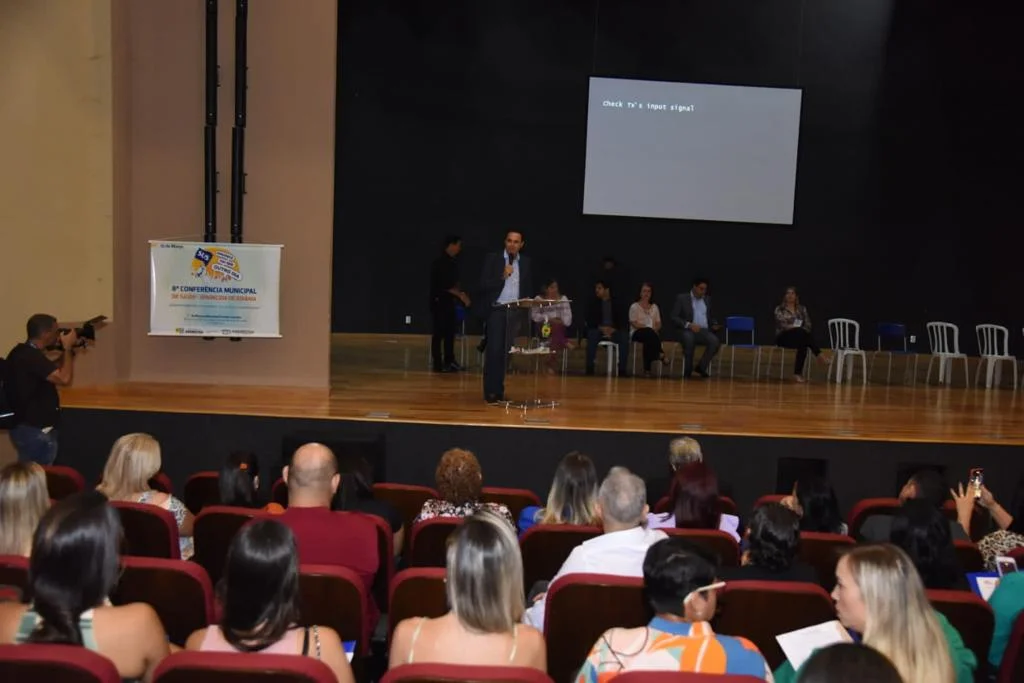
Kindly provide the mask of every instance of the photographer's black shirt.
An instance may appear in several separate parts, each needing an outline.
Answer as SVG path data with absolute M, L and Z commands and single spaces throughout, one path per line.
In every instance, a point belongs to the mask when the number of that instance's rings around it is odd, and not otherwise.
M 15 415 L 15 425 L 25 424 L 39 428 L 56 427 L 59 419 L 59 400 L 57 387 L 46 378 L 60 366 L 52 361 L 39 349 L 27 343 L 20 343 L 12 349 L 7 358 L 8 379 L 6 388 L 11 407 Z

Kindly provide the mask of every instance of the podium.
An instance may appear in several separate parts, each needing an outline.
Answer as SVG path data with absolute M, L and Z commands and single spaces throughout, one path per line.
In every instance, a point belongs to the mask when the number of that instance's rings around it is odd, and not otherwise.
M 534 362 L 533 397 L 501 401 L 506 408 L 515 408 L 525 410 L 536 408 L 552 408 L 559 405 L 559 401 L 539 397 L 540 362 L 549 358 L 557 352 L 550 347 L 550 332 L 544 333 L 545 328 L 549 329 L 546 322 L 541 322 L 541 334 L 534 336 L 532 332 L 535 317 L 543 319 L 545 309 L 554 309 L 555 305 L 572 303 L 568 300 L 536 299 L 525 298 L 510 302 L 495 304 L 495 307 L 504 308 L 506 317 L 505 340 L 488 340 L 488 343 L 503 343 L 508 355 L 504 370 L 507 375 L 509 361 L 516 357 L 532 358 Z M 515 342 L 519 323 L 523 317 L 527 318 L 528 341 L 525 347 L 517 346 Z

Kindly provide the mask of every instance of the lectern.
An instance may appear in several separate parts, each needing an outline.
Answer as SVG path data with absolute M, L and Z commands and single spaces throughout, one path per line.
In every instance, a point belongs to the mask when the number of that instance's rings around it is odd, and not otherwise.
M 540 361 L 549 357 L 556 352 L 550 348 L 550 328 L 544 319 L 544 309 L 552 309 L 555 305 L 571 303 L 566 300 L 538 299 L 521 299 L 511 302 L 494 304 L 495 306 L 504 308 L 506 313 L 506 338 L 502 340 L 488 340 L 488 343 L 503 343 L 509 356 L 504 367 L 507 373 L 508 360 L 517 356 L 533 358 L 534 372 L 532 398 L 523 396 L 501 402 L 508 408 L 517 408 L 525 410 L 533 408 L 551 408 L 560 404 L 556 400 L 539 397 Z M 525 329 L 529 340 L 526 346 L 515 345 L 516 333 L 524 318 L 526 318 Z M 535 337 L 530 333 L 535 318 L 540 318 L 540 334 Z

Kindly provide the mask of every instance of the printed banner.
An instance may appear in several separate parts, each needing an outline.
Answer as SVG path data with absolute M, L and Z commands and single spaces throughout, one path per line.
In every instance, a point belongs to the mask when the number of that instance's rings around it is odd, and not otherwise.
M 152 240 L 150 244 L 151 272 L 151 304 L 150 335 L 171 336 L 280 337 L 279 318 L 279 297 L 281 245 L 245 244 L 231 244 Z

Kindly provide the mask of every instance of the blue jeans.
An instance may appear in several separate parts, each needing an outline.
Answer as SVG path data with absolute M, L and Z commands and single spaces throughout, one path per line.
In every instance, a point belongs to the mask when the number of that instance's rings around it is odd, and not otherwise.
M 53 429 L 46 433 L 36 427 L 24 424 L 20 424 L 10 430 L 9 437 L 17 452 L 19 461 L 26 462 L 33 462 L 43 465 L 51 465 L 56 458 L 58 447 L 58 437 L 57 430 Z

